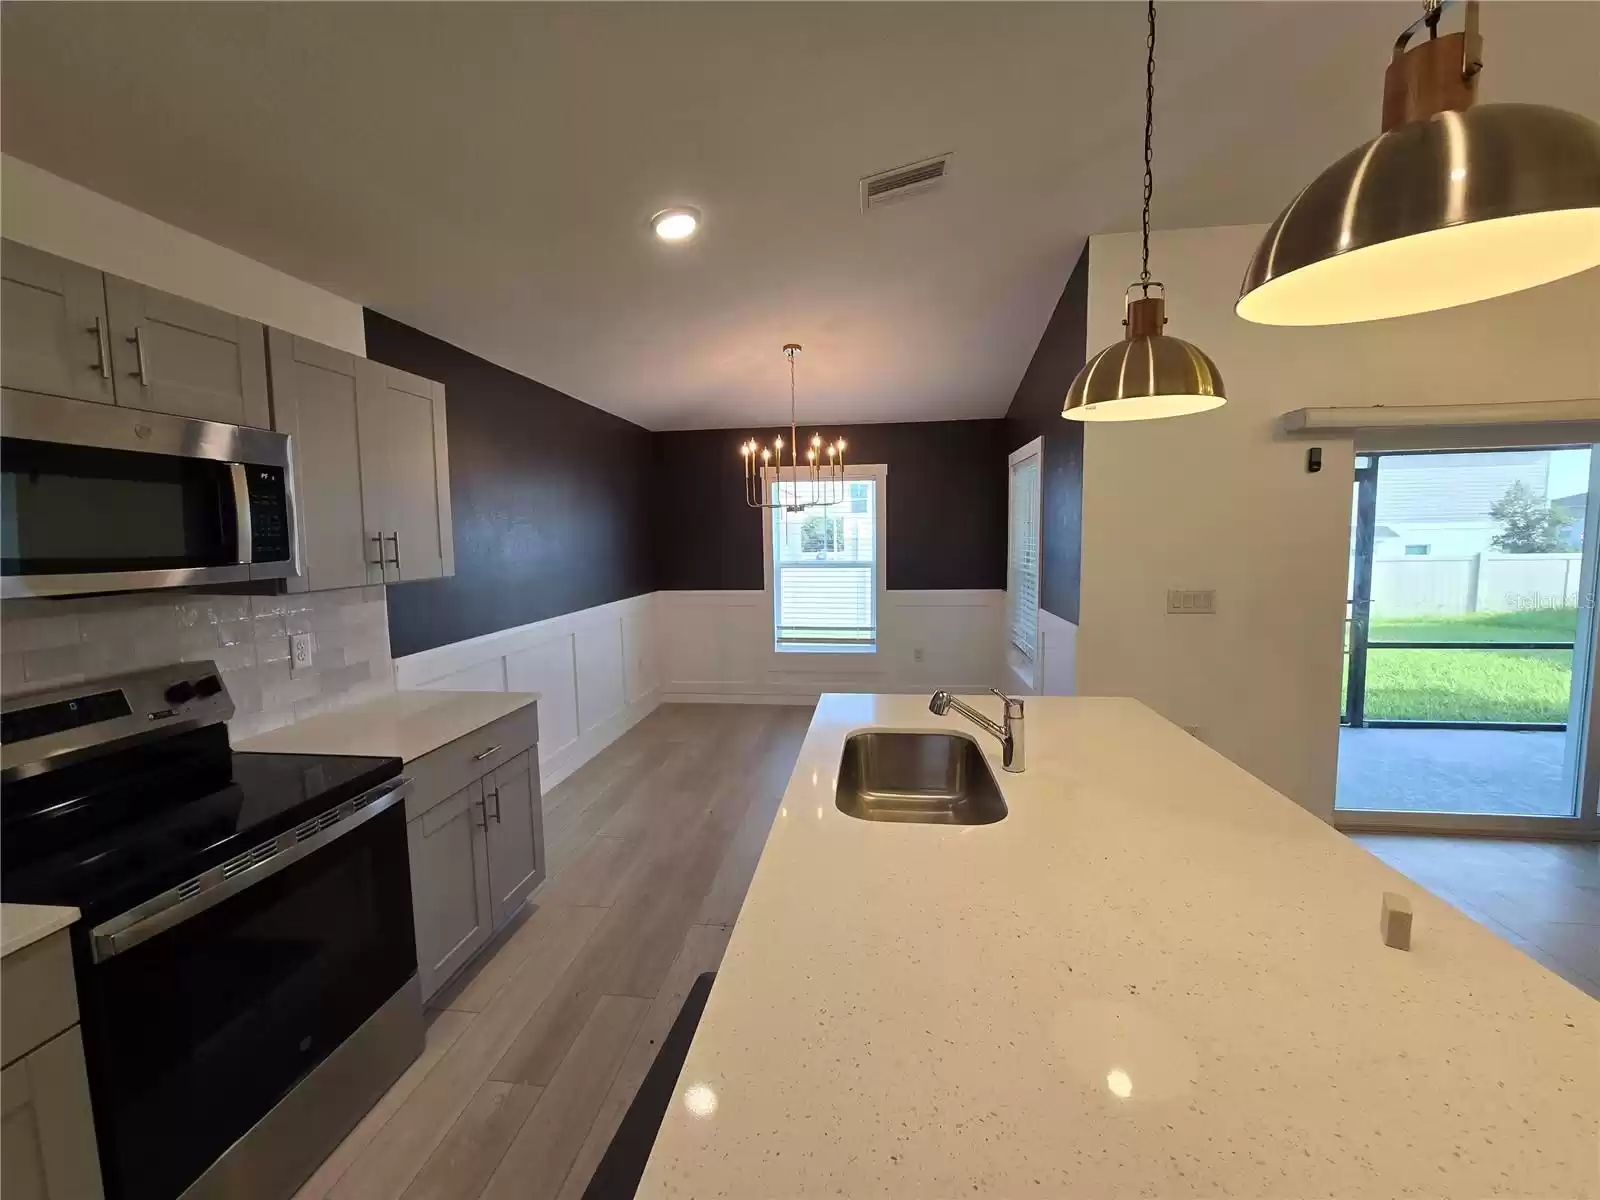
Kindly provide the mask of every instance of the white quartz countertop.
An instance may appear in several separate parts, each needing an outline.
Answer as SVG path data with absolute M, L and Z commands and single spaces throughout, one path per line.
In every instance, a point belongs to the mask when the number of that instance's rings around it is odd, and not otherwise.
M 246 752 L 341 754 L 397 757 L 409 762 L 539 700 L 537 693 L 404 690 L 358 705 L 325 713 L 243 740 L 234 749 Z
M 953 714 L 935 718 L 917 696 L 828 695 L 821 699 L 637 1195 L 659 1197 L 1316 1197 L 1594 1197 L 1600 1194 L 1600 1005 L 1139 703 L 1122 699 L 1028 698 L 1028 771 L 1003 774 L 996 741 Z M 979 740 L 1011 811 L 997 825 L 964 827 L 861 822 L 836 810 L 833 786 L 846 734 L 864 728 L 971 731 Z M 1386 948 L 1377 929 L 1383 890 L 1409 895 L 1415 911 L 1412 951 Z M 997 718 L 997 699 L 968 700 Z
M 0 903 L 0 958 L 7 956 L 71 925 L 79 919 L 80 913 L 77 908 L 26 904 Z

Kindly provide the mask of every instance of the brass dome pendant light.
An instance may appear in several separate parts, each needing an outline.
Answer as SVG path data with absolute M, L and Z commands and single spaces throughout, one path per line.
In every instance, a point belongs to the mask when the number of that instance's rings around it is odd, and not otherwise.
M 1575 114 L 1542 105 L 1502 103 L 1473 107 L 1482 60 L 1477 0 L 1466 0 L 1463 32 L 1439 37 L 1439 17 L 1455 0 L 1428 0 L 1424 16 L 1400 34 L 1384 78 L 1382 134 L 1329 167 L 1294 199 L 1267 231 L 1246 271 L 1235 312 L 1249 321 L 1274 325 L 1325 325 L 1374 320 L 1452 307 L 1530 288 L 1600 265 L 1600 125 Z M 1407 43 L 1425 25 L 1429 39 L 1408 51 Z
M 1152 152 L 1156 18 L 1154 0 L 1147 0 L 1147 55 L 1142 228 L 1142 266 L 1140 279 L 1125 292 L 1125 339 L 1102 350 L 1085 364 L 1068 389 L 1062 416 L 1077 421 L 1133 421 L 1170 417 L 1205 411 L 1225 404 L 1223 381 L 1215 363 L 1195 345 L 1162 333 L 1165 323 L 1165 286 L 1152 279 L 1149 264 L 1150 206 L 1153 191 Z M 1140 299 L 1127 299 L 1135 287 L 1142 290 Z M 1151 297 L 1150 288 L 1161 289 L 1161 296 Z

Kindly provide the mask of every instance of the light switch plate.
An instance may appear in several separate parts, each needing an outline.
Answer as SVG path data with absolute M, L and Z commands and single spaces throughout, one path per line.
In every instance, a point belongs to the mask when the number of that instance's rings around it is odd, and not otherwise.
M 312 633 L 302 633 L 291 636 L 291 646 L 292 672 L 307 669 L 312 665 L 314 648 L 313 637 Z
M 1167 613 L 1175 615 L 1210 615 L 1216 612 L 1216 598 L 1214 589 L 1169 589 L 1167 593 Z

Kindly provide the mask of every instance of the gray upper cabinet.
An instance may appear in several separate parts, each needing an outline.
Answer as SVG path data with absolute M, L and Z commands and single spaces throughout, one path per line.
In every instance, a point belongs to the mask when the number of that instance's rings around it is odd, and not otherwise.
M 105 403 L 115 402 L 103 276 L 99 271 L 8 240 L 0 246 L 0 387 Z
M 292 437 L 303 584 L 310 591 L 383 583 L 379 543 L 369 538 L 363 510 L 356 389 L 357 357 L 276 329 L 268 331 L 274 428 Z
M 112 363 L 118 405 L 237 425 L 270 427 L 265 341 L 262 325 L 110 274 L 104 277 Z
M 271 368 L 273 428 L 292 437 L 302 572 L 301 589 L 318 590 L 434 578 L 454 573 L 443 385 L 273 329 L 267 335 Z
M 454 574 L 454 568 L 444 390 L 443 385 L 383 364 L 360 359 L 356 365 L 361 492 L 368 537 L 378 539 L 385 582 L 431 579 Z

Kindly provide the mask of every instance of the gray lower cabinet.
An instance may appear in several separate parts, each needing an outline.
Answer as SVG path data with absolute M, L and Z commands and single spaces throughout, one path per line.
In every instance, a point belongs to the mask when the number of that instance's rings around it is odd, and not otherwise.
M 104 278 L 111 333 L 111 355 L 118 403 L 128 407 L 238 425 L 271 427 L 264 334 L 262 325 L 110 274 Z
M 0 387 L 110 404 L 115 400 L 103 278 L 99 271 L 8 240 L 0 244 Z
M 431 995 L 476 953 L 494 932 L 482 786 L 477 781 L 408 823 L 408 848 L 410 857 L 419 977 L 424 998 Z
M 496 931 L 512 919 L 546 876 L 541 797 L 537 769 L 537 713 L 530 705 L 406 765 L 414 789 L 407 800 L 408 834 L 419 978 L 424 999 L 431 996 L 469 961 Z
M 532 751 L 525 751 L 484 779 L 491 905 L 495 927 L 508 921 L 522 906 L 545 875 L 542 811 Z
M 6 1200 L 102 1200 L 103 1192 L 76 1001 L 68 933 L 64 930 L 6 956 L 0 971 L 4 990 L 3 1041 L 4 1067 L 0 1071 L 0 1195 Z

